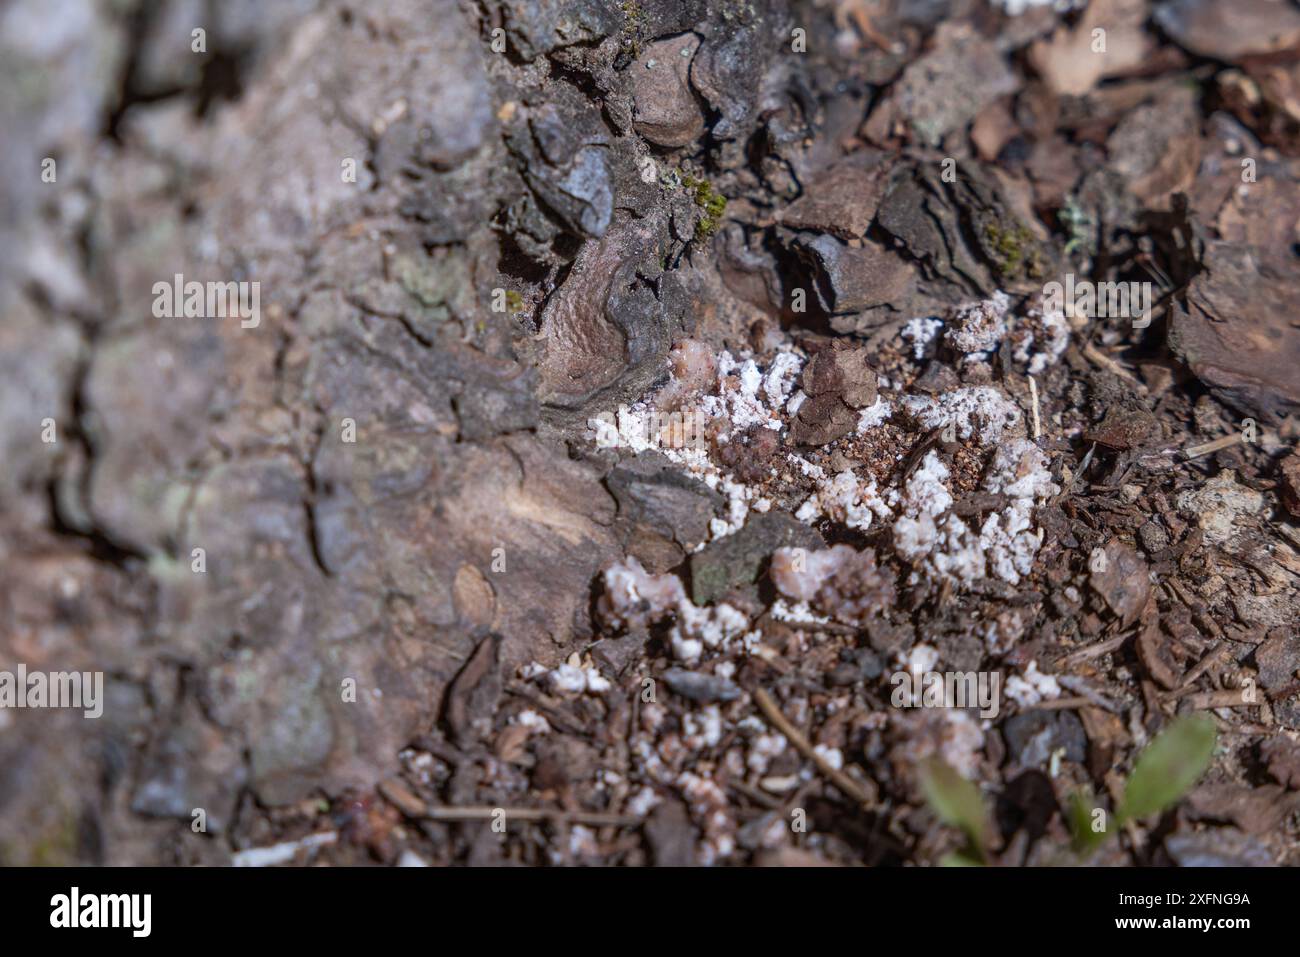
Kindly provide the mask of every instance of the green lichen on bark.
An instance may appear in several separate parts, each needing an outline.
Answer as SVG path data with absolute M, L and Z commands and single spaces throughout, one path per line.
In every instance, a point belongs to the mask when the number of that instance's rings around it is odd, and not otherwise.
M 1019 224 L 1007 227 L 992 222 L 985 225 L 985 237 L 995 257 L 994 265 L 1002 277 L 1013 277 L 1024 273 L 1032 277 L 1041 276 L 1042 266 L 1034 246 L 1033 236 L 1027 228 Z
M 715 234 L 720 226 L 727 203 L 727 198 L 717 191 L 708 180 L 684 174 L 681 182 L 691 193 L 694 201 L 703 213 L 696 225 L 695 240 L 705 239 Z

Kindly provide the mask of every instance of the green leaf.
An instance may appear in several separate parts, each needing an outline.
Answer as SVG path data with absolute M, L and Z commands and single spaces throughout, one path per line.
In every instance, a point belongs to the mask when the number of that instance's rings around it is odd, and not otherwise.
M 972 846 L 981 857 L 988 846 L 991 829 L 988 812 L 977 785 L 961 776 L 958 772 L 938 758 L 930 758 L 920 766 L 920 781 L 927 800 L 935 812 L 945 823 L 958 828 L 966 835 Z
M 1216 724 L 1209 715 L 1201 713 L 1178 718 L 1160 733 L 1137 758 L 1133 771 L 1127 782 L 1124 796 L 1117 811 L 1118 821 L 1140 819 L 1165 810 L 1175 804 L 1196 782 L 1208 766 L 1213 754 L 1217 736 Z
M 984 866 L 982 861 L 976 857 L 964 852 L 953 852 L 946 855 L 940 862 L 940 866 L 945 867 L 980 867 Z
M 1067 821 L 1072 837 L 1073 848 L 1079 854 L 1085 856 L 1092 853 L 1108 836 L 1108 828 L 1094 830 L 1094 813 L 1097 808 L 1091 789 L 1086 788 L 1075 792 L 1071 795 L 1067 811 Z

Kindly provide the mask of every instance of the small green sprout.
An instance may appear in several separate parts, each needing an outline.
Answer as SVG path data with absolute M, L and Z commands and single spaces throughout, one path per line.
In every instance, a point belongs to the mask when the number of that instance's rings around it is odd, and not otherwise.
M 942 821 L 961 830 L 968 840 L 965 847 L 960 851 L 945 858 L 944 866 L 979 866 L 986 863 L 992 832 L 991 817 L 976 784 L 960 775 L 956 770 L 938 758 L 931 758 L 921 765 L 920 772 L 921 787 L 929 803 Z
M 1199 779 L 1210 763 L 1217 740 L 1217 731 L 1212 718 L 1204 713 L 1177 719 L 1157 736 L 1139 756 L 1127 783 L 1124 796 L 1117 814 L 1120 820 L 1144 818 L 1172 807 Z
M 1063 208 L 1058 211 L 1058 219 L 1067 231 L 1069 237 L 1064 248 L 1064 254 L 1068 257 L 1078 250 L 1082 250 L 1089 255 L 1093 254 L 1091 234 L 1091 229 L 1096 225 L 1093 219 L 1077 202 L 1073 197 L 1067 197 Z
M 1066 812 L 1066 822 L 1072 837 L 1072 847 L 1077 854 L 1086 857 L 1098 848 L 1104 841 L 1108 833 L 1105 824 L 1105 812 L 1097 807 L 1091 787 L 1084 787 L 1070 796 Z
M 1127 821 L 1143 819 L 1162 812 L 1175 805 L 1203 774 L 1211 761 L 1217 739 L 1217 730 L 1212 718 L 1203 713 L 1178 718 L 1167 727 L 1139 754 L 1125 786 L 1124 794 L 1115 813 L 1116 823 L 1121 826 Z M 1070 822 L 1076 849 L 1086 852 L 1098 846 L 1109 831 L 1104 826 L 1099 830 L 1091 825 L 1097 809 L 1088 793 L 1074 795 Z
M 1205 772 L 1213 756 L 1218 733 L 1213 719 L 1203 713 L 1174 719 L 1137 757 L 1115 816 L 1118 825 L 1156 815 L 1174 806 Z M 943 860 L 944 866 L 978 866 L 986 862 L 993 835 L 990 812 L 975 783 L 968 780 L 938 758 L 932 758 L 921 765 L 921 787 L 930 806 L 943 822 L 960 830 L 966 836 L 966 846 Z M 1064 812 L 1075 852 L 1086 857 L 1100 846 L 1111 831 L 1105 824 L 1105 813 L 1096 804 L 1090 789 L 1083 789 L 1072 795 Z

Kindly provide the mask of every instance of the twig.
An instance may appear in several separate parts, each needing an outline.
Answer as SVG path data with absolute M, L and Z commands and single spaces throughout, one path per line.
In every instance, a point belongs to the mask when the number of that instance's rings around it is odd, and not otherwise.
M 1267 694 L 1271 701 L 1281 701 L 1296 695 L 1300 693 L 1300 681 L 1292 681 L 1290 684 L 1277 688 L 1270 689 Z
M 1145 385 L 1132 373 L 1117 362 L 1099 351 L 1090 341 L 1082 347 L 1082 354 L 1090 360 L 1126 380 L 1135 386 L 1144 393 L 1147 391 Z
M 1275 733 L 1276 729 L 1270 727 L 1259 723 L 1244 723 L 1231 726 L 1227 726 L 1220 728 L 1220 734 L 1236 734 L 1250 736 L 1267 735 L 1271 735 Z
M 309 834 L 303 838 L 266 847 L 253 848 L 240 851 L 232 856 L 232 864 L 236 867 L 264 867 L 287 863 L 293 860 L 300 851 L 308 851 L 337 843 L 338 834 L 334 831 Z
M 1077 676 L 1065 675 L 1057 675 L 1057 680 L 1060 685 L 1089 699 L 1094 705 L 1109 712 L 1118 714 L 1121 710 L 1118 705 L 1091 687 L 1085 679 Z
M 1205 610 L 1205 604 L 1188 593 L 1186 589 L 1176 578 L 1171 577 L 1165 580 L 1167 585 L 1193 614 L 1197 622 L 1218 639 L 1223 640 L 1225 636 L 1218 624 Z
M 391 804 L 409 818 L 417 819 L 424 815 L 427 809 L 425 803 L 402 783 L 394 779 L 388 779 L 380 783 L 377 788 L 378 792 Z
M 903 485 L 910 476 L 912 472 L 920 463 L 922 458 L 927 451 L 935 446 L 942 432 L 942 426 L 934 429 L 919 442 L 914 449 L 910 452 L 899 477 L 898 482 L 899 486 Z
M 1244 439 L 1244 432 L 1230 435 L 1199 445 L 1183 449 L 1181 453 L 1187 461 L 1201 456 L 1219 451 L 1241 443 Z
M 535 705 L 551 724 L 570 734 L 587 737 L 589 732 L 555 703 L 533 689 L 519 683 L 510 683 L 506 688 L 507 693 L 526 699 Z
M 1093 705 L 1095 702 L 1083 695 L 1077 696 L 1043 700 L 1028 706 L 1023 710 L 1069 710 Z
M 1188 696 L 1187 700 L 1192 710 L 1201 710 L 1221 708 L 1250 707 L 1257 707 L 1261 705 L 1262 701 L 1245 701 L 1242 689 L 1227 689 L 1218 691 L 1204 692 Z
M 437 807 L 427 807 L 421 817 L 436 821 L 469 821 L 490 819 L 502 813 L 507 820 L 537 821 L 554 820 L 598 826 L 637 826 L 644 822 L 642 818 L 608 813 L 546 809 L 476 806 L 463 806 L 459 807 L 441 806 Z
M 768 620 L 774 623 L 784 625 L 792 629 L 841 635 L 856 635 L 861 630 L 852 626 L 830 621 L 824 622 L 803 619 L 789 618 L 776 618 L 769 615 Z
M 493 818 L 501 814 L 507 819 L 534 821 L 553 819 L 596 826 L 634 826 L 642 823 L 640 818 L 597 812 L 569 811 L 554 809 L 514 808 L 479 806 L 429 806 L 397 780 L 389 779 L 379 785 L 379 793 L 407 817 L 415 820 L 424 819 L 438 821 L 469 821 Z
M 770 694 L 764 689 L 758 688 L 753 693 L 754 700 L 769 722 L 805 757 L 812 761 L 823 775 L 848 797 L 867 809 L 875 808 L 876 796 L 865 787 L 842 771 L 831 766 L 821 755 L 817 754 L 804 735 L 789 721 Z
M 1036 442 L 1041 436 L 1040 411 L 1040 406 L 1038 389 L 1035 380 L 1032 376 L 1027 376 L 1030 389 L 1032 405 L 1033 438 Z
M 881 34 L 872 24 L 869 9 L 862 0 L 854 0 L 841 6 L 835 17 L 837 21 L 846 22 L 850 18 L 863 38 L 869 40 L 884 52 L 889 53 L 893 45 L 889 39 Z
M 1215 642 L 1211 649 L 1185 676 L 1183 681 L 1179 687 L 1165 694 L 1162 700 L 1169 701 L 1176 700 L 1189 694 L 1200 677 L 1218 662 L 1227 646 L 1220 640 Z
M 1066 656 L 1058 662 L 1058 666 L 1063 667 L 1092 659 L 1116 650 L 1135 634 L 1136 630 L 1131 632 L 1118 635 L 1113 638 L 1085 647 Z
M 1078 468 L 1072 476 L 1066 487 L 1056 499 L 1057 503 L 1061 502 L 1072 493 L 1074 487 L 1086 472 L 1094 456 L 1096 447 L 1095 441 L 1088 450 Z
M 755 803 L 761 805 L 770 811 L 775 810 L 781 810 L 783 802 L 775 797 L 740 781 L 732 781 L 727 785 L 733 790 L 745 796 Z

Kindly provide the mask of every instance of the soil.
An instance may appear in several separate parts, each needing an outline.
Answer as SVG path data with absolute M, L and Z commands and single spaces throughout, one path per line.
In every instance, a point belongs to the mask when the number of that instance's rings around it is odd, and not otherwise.
M 994 817 L 987 864 L 1300 865 L 1300 322 L 1300 7 L 1274 1 L 1128 0 L 1049 4 L 1030 0 L 552 0 L 62 1 L 0 3 L 0 245 L 0 670 L 102 673 L 102 711 L 0 706 L 0 864 L 938 865 L 965 842 L 926 799 L 922 770 L 935 758 L 975 784 Z M 1113 813 L 1137 757 L 1177 716 L 1210 714 L 1218 742 L 1207 770 L 1169 806 L 1081 853 L 1067 821 L 1076 794 Z M 997 678 L 997 707 L 899 698 L 899 679 L 933 672 Z M 190 309 L 172 283 L 256 283 L 255 310 Z

